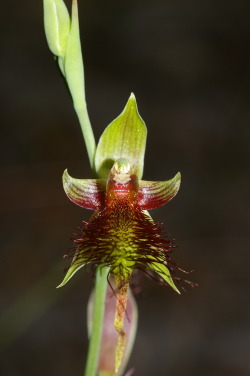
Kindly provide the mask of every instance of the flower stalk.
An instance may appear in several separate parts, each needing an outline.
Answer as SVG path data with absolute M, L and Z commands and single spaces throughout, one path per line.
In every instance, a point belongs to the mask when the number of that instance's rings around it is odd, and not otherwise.
M 92 320 L 92 324 L 90 336 L 86 367 L 85 371 L 84 376 L 95 376 L 97 372 L 101 341 L 105 303 L 106 292 L 107 288 L 107 283 L 109 268 L 105 267 L 99 266 L 96 271 L 96 276 L 95 289 L 93 309 Z
M 63 0 L 43 0 L 44 8 L 44 20 L 45 32 L 47 39 L 48 45 L 56 60 L 59 68 L 68 86 L 73 102 L 74 108 L 78 117 L 85 143 L 91 167 L 94 172 L 94 158 L 96 147 L 95 140 L 88 113 L 85 94 L 85 87 L 84 70 L 81 46 L 79 26 L 78 15 L 78 9 L 77 0 L 72 0 L 71 18 Z

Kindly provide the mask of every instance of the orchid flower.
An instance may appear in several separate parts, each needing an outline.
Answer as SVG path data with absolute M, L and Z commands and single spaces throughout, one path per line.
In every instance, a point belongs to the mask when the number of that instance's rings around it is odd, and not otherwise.
M 110 267 L 110 274 L 115 278 L 117 299 L 114 326 L 118 333 L 118 342 L 116 352 L 116 370 L 119 369 L 126 344 L 126 334 L 123 326 L 128 294 L 129 283 L 132 272 L 136 269 L 153 272 L 157 274 L 177 292 L 180 293 L 173 281 L 168 265 L 170 260 L 171 242 L 162 235 L 161 227 L 153 221 L 147 210 L 157 208 L 167 203 L 177 194 L 180 184 L 180 172 L 170 180 L 164 181 L 149 181 L 141 180 L 147 132 L 146 127 L 138 112 L 135 98 L 132 93 L 122 114 L 105 129 L 98 144 L 95 159 L 95 167 L 100 179 L 78 179 L 72 178 L 66 169 L 63 175 L 63 183 L 64 189 L 69 199 L 76 204 L 86 209 L 95 210 L 89 222 L 84 222 L 79 236 L 75 241 L 76 246 L 72 263 L 65 277 L 59 287 L 64 286 L 79 269 L 88 264 L 102 265 Z

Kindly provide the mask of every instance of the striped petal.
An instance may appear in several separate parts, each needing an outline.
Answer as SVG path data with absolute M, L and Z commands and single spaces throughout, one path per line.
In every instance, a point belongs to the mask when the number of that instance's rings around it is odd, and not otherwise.
M 103 206 L 105 201 L 106 181 L 105 179 L 78 179 L 72 178 L 65 169 L 63 176 L 63 186 L 66 194 L 71 201 L 78 205 L 87 209 L 98 210 Z
M 137 202 L 142 210 L 147 210 L 157 208 L 165 204 L 173 198 L 177 193 L 179 189 L 181 180 L 181 174 L 177 173 L 171 180 L 159 182 L 149 181 L 140 181 L 139 186 L 139 190 L 137 196 Z

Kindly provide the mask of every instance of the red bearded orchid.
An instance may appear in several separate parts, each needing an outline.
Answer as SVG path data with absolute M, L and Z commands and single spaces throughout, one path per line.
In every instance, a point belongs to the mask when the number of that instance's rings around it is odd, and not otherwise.
M 116 308 L 114 326 L 118 334 L 118 342 L 116 350 L 115 370 L 119 370 L 126 344 L 126 334 L 124 330 L 124 322 L 130 278 L 134 269 L 155 272 L 177 292 L 180 293 L 173 281 L 168 265 L 170 261 L 171 241 L 165 238 L 159 225 L 153 221 L 147 210 L 157 208 L 167 203 L 177 194 L 180 184 L 180 173 L 170 180 L 166 181 L 147 181 L 141 180 L 146 140 L 146 127 L 138 112 L 135 98 L 132 94 L 122 114 L 107 127 L 100 139 L 95 156 L 95 166 L 100 179 L 76 179 L 71 177 L 65 169 L 63 176 L 63 185 L 68 198 L 76 204 L 84 208 L 94 210 L 93 214 L 89 221 L 83 223 L 81 233 L 75 241 L 76 247 L 72 263 L 63 281 L 58 287 L 62 286 L 82 267 L 87 264 L 103 265 L 110 267 L 110 275 L 114 277 L 116 296 Z
M 129 289 L 130 278 L 135 269 L 158 275 L 161 280 L 168 284 L 179 293 L 172 276 L 173 264 L 170 258 L 170 254 L 173 247 L 172 242 L 164 236 L 159 224 L 155 223 L 147 211 L 159 207 L 169 202 L 177 193 L 180 185 L 180 172 L 172 180 L 151 182 L 142 179 L 147 130 L 145 124 L 139 115 L 134 94 L 130 96 L 123 112 L 105 129 L 96 148 L 95 139 L 88 114 L 85 95 L 83 62 L 81 50 L 77 0 L 72 0 L 71 17 L 63 0 L 43 0 L 45 31 L 49 47 L 67 84 L 82 131 L 91 168 L 96 173 L 97 179 L 76 179 L 71 177 L 66 170 L 63 175 L 64 190 L 71 201 L 83 208 L 93 210 L 93 214 L 88 222 L 83 222 L 79 236 L 74 240 L 75 246 L 72 263 L 59 287 L 64 286 L 78 270 L 88 264 L 97 266 L 94 292 L 88 306 L 88 326 L 90 338 L 85 376 L 122 376 L 135 338 L 137 318 L 136 304 Z M 131 375 L 132 370 L 126 375 Z M 109 284 L 107 289 L 107 277 Z

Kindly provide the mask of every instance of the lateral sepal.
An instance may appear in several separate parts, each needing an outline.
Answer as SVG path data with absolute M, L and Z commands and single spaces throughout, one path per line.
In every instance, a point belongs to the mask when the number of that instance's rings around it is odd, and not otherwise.
M 142 210 L 147 210 L 157 208 L 164 205 L 172 199 L 177 193 L 179 189 L 181 180 L 181 174 L 178 172 L 173 178 L 167 181 L 145 181 L 143 180 L 139 182 L 139 189 L 136 200 L 138 205 L 140 206 Z
M 103 206 L 105 201 L 106 181 L 105 179 L 77 179 L 73 178 L 69 175 L 67 170 L 65 170 L 63 176 L 63 186 L 66 194 L 71 201 L 80 206 L 87 209 L 98 210 Z

